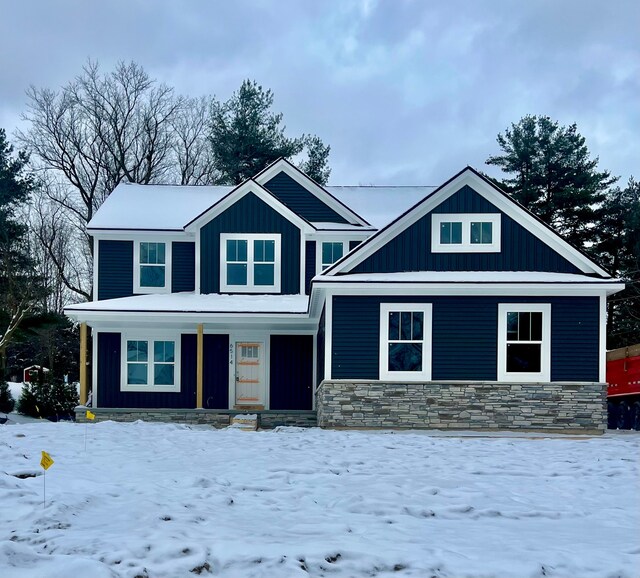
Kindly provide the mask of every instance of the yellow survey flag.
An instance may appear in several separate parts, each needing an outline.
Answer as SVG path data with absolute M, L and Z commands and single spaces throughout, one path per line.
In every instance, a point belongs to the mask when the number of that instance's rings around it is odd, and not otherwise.
M 94 420 L 95 418 L 95 414 L 88 410 L 86 412 L 86 418 L 89 420 Z
M 43 469 L 46 470 L 54 464 L 54 461 L 48 453 L 44 451 L 42 451 L 42 455 L 40 464 Z

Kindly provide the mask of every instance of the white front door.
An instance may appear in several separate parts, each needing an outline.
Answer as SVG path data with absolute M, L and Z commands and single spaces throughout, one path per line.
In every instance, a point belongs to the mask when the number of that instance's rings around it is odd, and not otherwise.
M 264 386 L 265 382 L 264 375 L 264 343 L 252 341 L 240 341 L 236 343 L 236 385 L 235 389 L 236 401 L 236 405 L 258 405 L 265 406 Z

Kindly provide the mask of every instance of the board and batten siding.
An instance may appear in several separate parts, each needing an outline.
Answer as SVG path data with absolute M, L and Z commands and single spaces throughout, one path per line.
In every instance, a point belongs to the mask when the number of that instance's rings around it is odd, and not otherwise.
M 316 274 L 316 241 L 306 241 L 305 246 L 305 294 L 309 295 L 311 280 Z
M 599 297 L 593 297 L 444 297 L 333 296 L 332 348 L 332 379 L 379 380 L 379 353 L 380 303 L 433 303 L 432 352 L 432 381 L 445 380 L 495 381 L 497 377 L 498 303 L 551 303 L 551 381 L 574 381 L 599 382 Z
M 97 296 L 99 300 L 133 296 L 133 241 L 109 240 L 98 240 L 98 281 Z
M 270 335 L 270 399 L 269 406 L 271 410 L 312 410 L 313 382 L 313 335 Z
M 121 392 L 121 334 L 113 332 L 100 332 L 97 336 L 98 341 L 97 346 L 97 407 L 110 408 L 195 408 L 196 400 L 196 336 L 192 334 L 185 334 L 181 335 L 180 392 Z
M 281 294 L 300 294 L 300 230 L 288 220 L 252 193 L 248 193 L 229 208 L 215 217 L 200 229 L 201 275 L 201 294 L 220 293 L 220 233 L 272 234 L 281 234 Z
M 263 186 L 284 204 L 293 211 L 312 223 L 313 222 L 348 223 L 345 219 L 313 194 L 284 172 L 280 172 L 267 182 Z
M 172 242 L 171 287 L 172 292 L 190 292 L 195 290 L 195 242 Z
M 203 409 L 229 409 L 229 372 L 230 368 L 229 353 L 229 336 L 225 334 L 204 334 L 203 339 Z
M 466 185 L 412 225 L 400 233 L 369 257 L 352 269 L 349 273 L 385 273 L 409 271 L 539 271 L 565 273 L 581 273 L 579 269 L 503 212 L 501 226 L 501 251 L 497 253 L 432 253 L 431 248 L 431 213 L 499 213 L 499 209 L 470 187 Z

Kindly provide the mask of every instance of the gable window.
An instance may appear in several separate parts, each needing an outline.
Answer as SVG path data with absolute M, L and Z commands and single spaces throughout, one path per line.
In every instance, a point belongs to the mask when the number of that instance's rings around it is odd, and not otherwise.
M 170 291 L 169 274 L 170 269 L 171 247 L 171 242 L 147 241 L 136 241 L 134 249 L 134 293 L 161 293 Z
M 221 291 L 232 292 L 276 293 L 280 291 L 280 234 L 222 234 L 220 251 Z
M 123 378 L 122 391 L 180 391 L 180 386 L 177 379 L 178 371 L 178 340 L 162 338 L 152 339 L 147 336 L 133 336 L 123 335 L 122 347 L 123 351 L 122 372 Z
M 550 380 L 550 326 L 551 304 L 500 304 L 498 314 L 498 381 L 520 381 L 537 382 Z
M 380 304 L 380 379 L 418 381 L 429 381 L 431 377 L 431 320 L 432 304 Z
M 500 252 L 500 236 L 501 214 L 482 213 L 474 214 L 433 214 L 432 215 L 432 252 Z
M 344 252 L 343 247 L 343 242 L 321 242 L 321 271 L 325 270 L 342 257 Z

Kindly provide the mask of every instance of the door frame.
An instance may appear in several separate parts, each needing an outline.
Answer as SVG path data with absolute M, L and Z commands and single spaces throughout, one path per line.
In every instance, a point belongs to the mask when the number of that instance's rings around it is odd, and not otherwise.
M 270 409 L 270 331 L 252 330 L 235 331 L 231 330 L 229 334 L 229 409 L 235 410 L 236 402 L 236 368 L 237 344 L 242 342 L 263 343 L 263 375 L 262 386 L 263 390 L 264 410 Z

